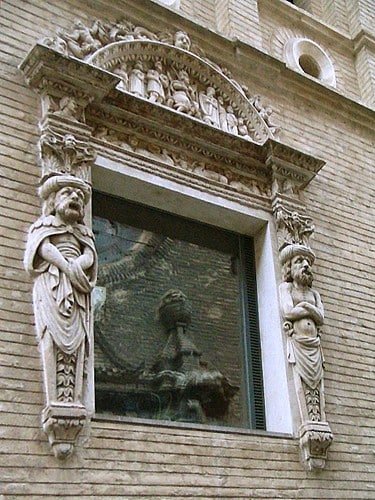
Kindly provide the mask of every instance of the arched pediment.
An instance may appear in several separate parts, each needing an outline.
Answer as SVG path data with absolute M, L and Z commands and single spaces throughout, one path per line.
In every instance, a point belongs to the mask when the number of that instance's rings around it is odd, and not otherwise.
M 134 26 L 127 22 L 106 25 L 97 20 L 90 29 L 78 21 L 72 33 L 59 33 L 58 37 L 47 41 L 54 49 L 74 57 L 79 58 L 92 65 L 112 73 L 121 78 L 119 89 L 171 109 L 231 134 L 239 136 L 258 144 L 264 144 L 268 138 L 273 138 L 277 128 L 270 120 L 271 108 L 261 106 L 259 96 L 250 96 L 248 89 L 233 79 L 229 72 L 208 59 L 200 49 L 191 44 L 189 36 L 184 31 L 178 31 L 174 34 L 163 34 L 157 35 L 144 28 Z
M 182 48 L 154 40 L 132 40 L 111 43 L 95 52 L 87 61 L 96 66 L 120 76 L 122 80 L 118 88 L 161 105 L 166 106 L 227 132 L 235 134 L 260 144 L 264 143 L 272 134 L 260 113 L 246 96 L 240 85 L 228 77 L 207 60 Z

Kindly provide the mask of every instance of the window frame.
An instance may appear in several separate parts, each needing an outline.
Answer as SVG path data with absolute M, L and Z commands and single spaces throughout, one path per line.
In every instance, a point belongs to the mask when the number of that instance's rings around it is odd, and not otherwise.
M 92 169 L 92 187 L 103 193 L 119 197 L 191 219 L 252 237 L 254 241 L 255 259 L 257 281 L 258 317 L 261 343 L 266 431 L 238 428 L 228 428 L 232 431 L 266 432 L 292 436 L 294 432 L 291 409 L 292 402 L 289 389 L 290 377 L 289 368 L 286 363 L 285 344 L 282 337 L 277 287 L 277 253 L 276 234 L 271 214 L 261 209 L 255 209 L 240 202 L 230 201 L 191 186 L 183 186 L 174 180 L 166 179 L 135 168 L 130 162 L 111 159 L 103 155 L 98 155 Z M 138 418 L 114 416 L 112 420 L 120 420 L 157 425 L 163 424 L 162 421 Z M 227 428 L 202 424 L 189 424 L 177 422 L 164 422 L 164 424 L 176 426 L 195 426 L 222 431 Z M 100 420 L 101 416 L 95 413 L 95 418 Z M 112 419 L 105 415 L 104 420 Z

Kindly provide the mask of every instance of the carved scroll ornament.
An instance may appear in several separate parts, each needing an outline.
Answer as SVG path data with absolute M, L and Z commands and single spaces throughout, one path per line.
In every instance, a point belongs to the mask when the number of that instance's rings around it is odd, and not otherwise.
M 301 421 L 300 436 L 301 459 L 306 469 L 324 468 L 327 455 L 327 450 L 331 443 L 333 436 L 325 417 L 324 388 L 324 359 L 321 347 L 321 336 L 324 319 L 324 309 L 319 292 L 312 288 L 313 278 L 312 267 L 315 260 L 315 256 L 309 245 L 309 239 L 314 230 L 311 218 L 290 211 L 279 204 L 275 214 L 280 241 L 280 261 L 283 272 L 283 281 L 280 286 L 280 304 L 284 322 L 283 326 L 287 339 L 287 352 L 288 362 L 292 365 Z

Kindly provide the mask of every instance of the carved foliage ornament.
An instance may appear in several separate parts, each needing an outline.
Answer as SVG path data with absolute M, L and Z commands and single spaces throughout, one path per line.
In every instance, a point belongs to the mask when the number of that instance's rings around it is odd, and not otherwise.
M 280 302 L 283 319 L 283 326 L 287 339 L 287 358 L 293 368 L 294 380 L 300 413 L 300 442 L 302 462 L 307 469 L 321 468 L 325 467 L 326 453 L 333 437 L 325 416 L 323 371 L 324 367 L 324 360 L 320 341 L 324 319 L 324 309 L 319 292 L 312 288 L 313 278 L 312 267 L 315 260 L 315 255 L 309 246 L 309 240 L 314 231 L 314 226 L 311 218 L 289 210 L 279 204 L 275 208 L 275 218 L 279 239 L 280 261 L 283 272 L 283 281 L 280 286 Z
M 272 110 L 269 106 L 263 107 L 259 96 L 250 96 L 247 88 L 235 81 L 228 70 L 219 66 L 207 58 L 202 51 L 192 43 L 188 35 L 183 32 L 157 34 L 124 20 L 118 23 L 104 23 L 96 20 L 90 28 L 77 21 L 72 32 L 59 32 L 57 37 L 44 39 L 42 43 L 64 54 L 83 59 L 93 65 L 104 69 L 121 78 L 118 89 L 148 100 L 187 115 L 226 132 L 262 144 L 269 138 L 274 136 L 278 130 L 271 118 Z

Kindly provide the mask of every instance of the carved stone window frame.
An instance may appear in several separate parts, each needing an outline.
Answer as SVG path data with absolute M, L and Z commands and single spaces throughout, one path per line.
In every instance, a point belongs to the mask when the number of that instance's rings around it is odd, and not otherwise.
M 70 176 L 93 184 L 102 191 L 132 199 L 131 189 L 138 189 L 137 200 L 142 192 L 149 205 L 201 220 L 200 206 L 211 207 L 210 218 L 204 221 L 221 227 L 220 220 L 227 220 L 241 232 L 255 237 L 258 269 L 258 295 L 265 381 L 265 395 L 267 430 L 290 433 L 301 424 L 301 416 L 293 415 L 293 424 L 290 411 L 286 364 L 282 357 L 285 346 L 282 338 L 280 316 L 277 301 L 276 228 L 272 221 L 281 204 L 288 210 L 305 213 L 302 191 L 324 165 L 323 161 L 296 150 L 276 139 L 277 128 L 270 121 L 271 110 L 261 105 L 259 96 L 253 96 L 226 71 L 210 61 L 201 53 L 194 52 L 185 33 L 184 46 L 179 46 L 177 36 L 161 40 L 138 28 L 115 24 L 107 33 L 122 33 L 135 39 L 121 42 L 110 40 L 107 50 L 102 38 L 94 39 L 91 30 L 77 24 L 77 33 L 91 36 L 95 50 L 84 59 L 81 46 L 74 46 L 75 54 L 69 53 L 64 39 L 48 40 L 35 45 L 21 65 L 29 85 L 40 94 L 42 109 L 40 145 L 41 188 L 60 176 Z M 247 133 L 229 133 L 200 116 L 156 103 L 121 88 L 122 79 L 111 71 L 111 61 L 134 60 L 140 51 L 147 60 L 155 52 L 157 57 L 175 58 L 193 75 L 231 103 L 237 115 L 242 118 Z M 91 374 L 85 378 L 87 402 L 83 408 L 50 404 L 43 412 L 43 427 L 57 456 L 63 458 L 71 452 L 77 441 L 84 422 L 93 415 Z M 312 469 L 310 445 L 313 439 L 326 431 L 323 425 L 317 431 L 313 425 L 299 433 L 305 463 Z M 281 377 L 275 378 L 275 355 Z M 159 204 L 161 188 L 166 194 L 163 204 Z M 44 380 L 57 375 L 46 370 Z M 92 353 L 87 359 L 87 366 L 92 368 Z M 223 209 L 228 217 L 217 217 Z M 297 400 L 300 396 L 296 394 L 290 398 Z M 92 336 L 92 319 L 89 328 Z

